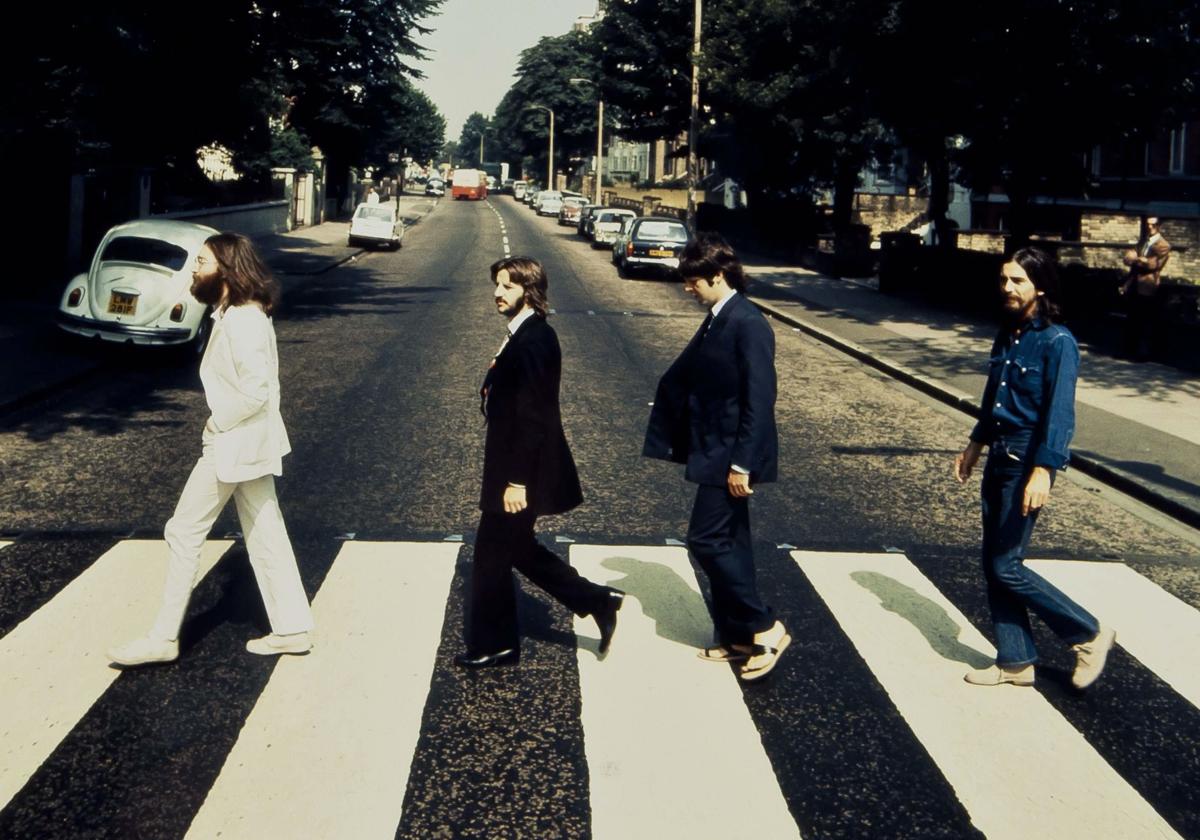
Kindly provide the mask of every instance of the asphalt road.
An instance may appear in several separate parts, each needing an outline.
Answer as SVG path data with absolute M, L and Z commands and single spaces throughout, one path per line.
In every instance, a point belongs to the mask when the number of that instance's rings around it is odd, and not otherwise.
M 461 583 L 469 567 L 484 435 L 476 390 L 505 327 L 492 302 L 488 266 L 510 249 L 542 260 L 550 277 L 551 318 L 564 352 L 563 415 L 584 485 L 584 507 L 538 523 L 544 539 L 564 553 L 569 545 L 663 546 L 684 537 L 692 494 L 678 467 L 640 458 L 642 435 L 657 378 L 691 337 L 704 315 L 676 283 L 619 279 L 604 252 L 505 196 L 482 203 L 444 201 L 408 235 L 400 252 L 371 252 L 322 275 L 285 277 L 284 304 L 277 318 L 284 414 L 293 444 L 278 491 L 310 596 L 318 595 L 340 552 L 351 542 L 437 542 L 462 537 L 413 750 L 391 762 L 408 777 L 393 823 L 400 837 L 589 837 L 598 822 L 597 783 L 609 770 L 590 764 L 580 693 L 580 648 L 570 614 L 527 586 L 521 608 L 526 637 L 520 667 L 486 674 L 462 673 L 450 664 L 461 648 Z M 978 483 L 961 487 L 950 478 L 952 460 L 967 438 L 969 421 L 783 325 L 776 325 L 781 463 L 779 484 L 759 488 L 751 505 L 762 589 L 796 639 L 774 676 L 741 694 L 787 811 L 804 837 L 966 837 L 986 823 L 835 605 L 791 552 L 904 557 L 975 626 L 991 636 L 978 562 Z M 266 626 L 239 542 L 198 585 L 177 664 L 119 674 L 28 776 L 14 785 L 0 819 L 5 837 L 183 837 L 277 666 L 243 652 L 243 641 Z M 105 552 L 132 539 L 157 539 L 197 455 L 206 411 L 196 371 L 130 355 L 128 369 L 97 378 L 4 419 L 0 428 L 0 531 L 16 541 L 0 550 L 0 653 L 25 619 L 49 607 Z M 1101 683 L 1082 697 L 1068 689 L 1069 652 L 1035 621 L 1043 659 L 1036 695 L 1180 836 L 1200 837 L 1193 792 L 1200 788 L 1200 713 L 1195 700 L 1122 647 Z M 1194 610 L 1200 607 L 1196 543 L 1135 515 L 1089 485 L 1062 477 L 1039 524 L 1032 554 L 1044 558 L 1120 562 Z M 875 591 L 889 616 L 907 616 L 932 640 L 942 613 L 922 624 L 927 598 Z M 976 770 L 988 769 L 992 744 L 1032 737 L 1016 713 L 1001 731 L 979 730 Z M 728 767 L 712 766 L 709 789 L 680 793 L 719 804 Z M 232 506 L 217 523 L 213 537 L 237 536 Z M 73 615 L 78 635 L 102 634 L 85 613 Z M 0 763 L 18 735 L 0 724 Z M 698 743 L 724 724 L 718 716 L 693 731 Z M 631 587 L 662 593 L 626 567 Z M 335 781 L 339 771 L 314 765 L 306 771 Z M 2 672 L 5 692 L 23 690 Z M 621 625 L 611 660 L 623 649 Z

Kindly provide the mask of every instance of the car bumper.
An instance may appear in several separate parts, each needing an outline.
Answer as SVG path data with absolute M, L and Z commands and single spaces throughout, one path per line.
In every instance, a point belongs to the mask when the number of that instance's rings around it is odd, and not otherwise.
M 654 267 L 659 267 L 669 269 L 677 269 L 679 265 L 679 258 L 675 257 L 666 258 L 662 257 L 630 256 L 625 258 L 627 263 L 631 265 Z
M 173 328 L 143 327 L 96 321 L 60 312 L 58 316 L 58 326 L 68 332 L 81 336 L 119 343 L 131 343 L 141 345 L 174 345 L 186 343 L 194 337 L 194 331 L 185 327 Z

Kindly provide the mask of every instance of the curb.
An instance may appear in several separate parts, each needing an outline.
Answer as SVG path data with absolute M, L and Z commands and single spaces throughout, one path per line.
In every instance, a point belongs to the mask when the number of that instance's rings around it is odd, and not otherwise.
M 837 336 L 809 322 L 748 296 L 751 302 L 767 315 L 800 331 L 878 370 L 935 399 L 972 417 L 978 417 L 979 411 L 975 397 L 965 394 L 889 360 L 875 355 L 856 343 Z M 1200 529 L 1200 512 L 1162 494 L 1088 456 L 1072 452 L 1071 467 L 1193 528 Z

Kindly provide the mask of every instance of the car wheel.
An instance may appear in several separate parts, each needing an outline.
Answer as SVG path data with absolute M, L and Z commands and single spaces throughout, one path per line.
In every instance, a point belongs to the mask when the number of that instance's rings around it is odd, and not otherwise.
M 400 249 L 402 246 L 402 240 L 397 240 L 391 244 L 391 250 L 395 251 Z
M 629 279 L 628 267 L 624 260 L 622 259 L 616 262 L 618 277 L 625 279 Z

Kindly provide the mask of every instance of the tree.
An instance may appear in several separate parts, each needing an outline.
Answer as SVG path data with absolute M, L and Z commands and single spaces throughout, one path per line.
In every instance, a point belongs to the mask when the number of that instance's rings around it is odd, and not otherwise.
M 465 120 L 458 143 L 457 152 L 458 157 L 469 161 L 480 162 L 481 148 L 483 149 L 483 160 L 490 160 L 487 154 L 490 148 L 487 142 L 495 132 L 490 122 L 482 113 L 474 112 Z
M 495 134 L 495 153 L 502 158 L 518 158 L 532 161 L 534 172 L 547 172 L 548 138 L 548 116 L 544 111 L 529 107 L 535 105 L 547 106 L 555 112 L 555 170 L 561 170 L 564 161 L 588 156 L 595 143 L 597 89 L 589 84 L 571 84 L 572 77 L 600 81 L 599 65 L 594 52 L 592 39 L 587 33 L 573 32 L 560 36 L 546 37 L 521 53 L 514 83 L 498 105 L 492 124 Z

